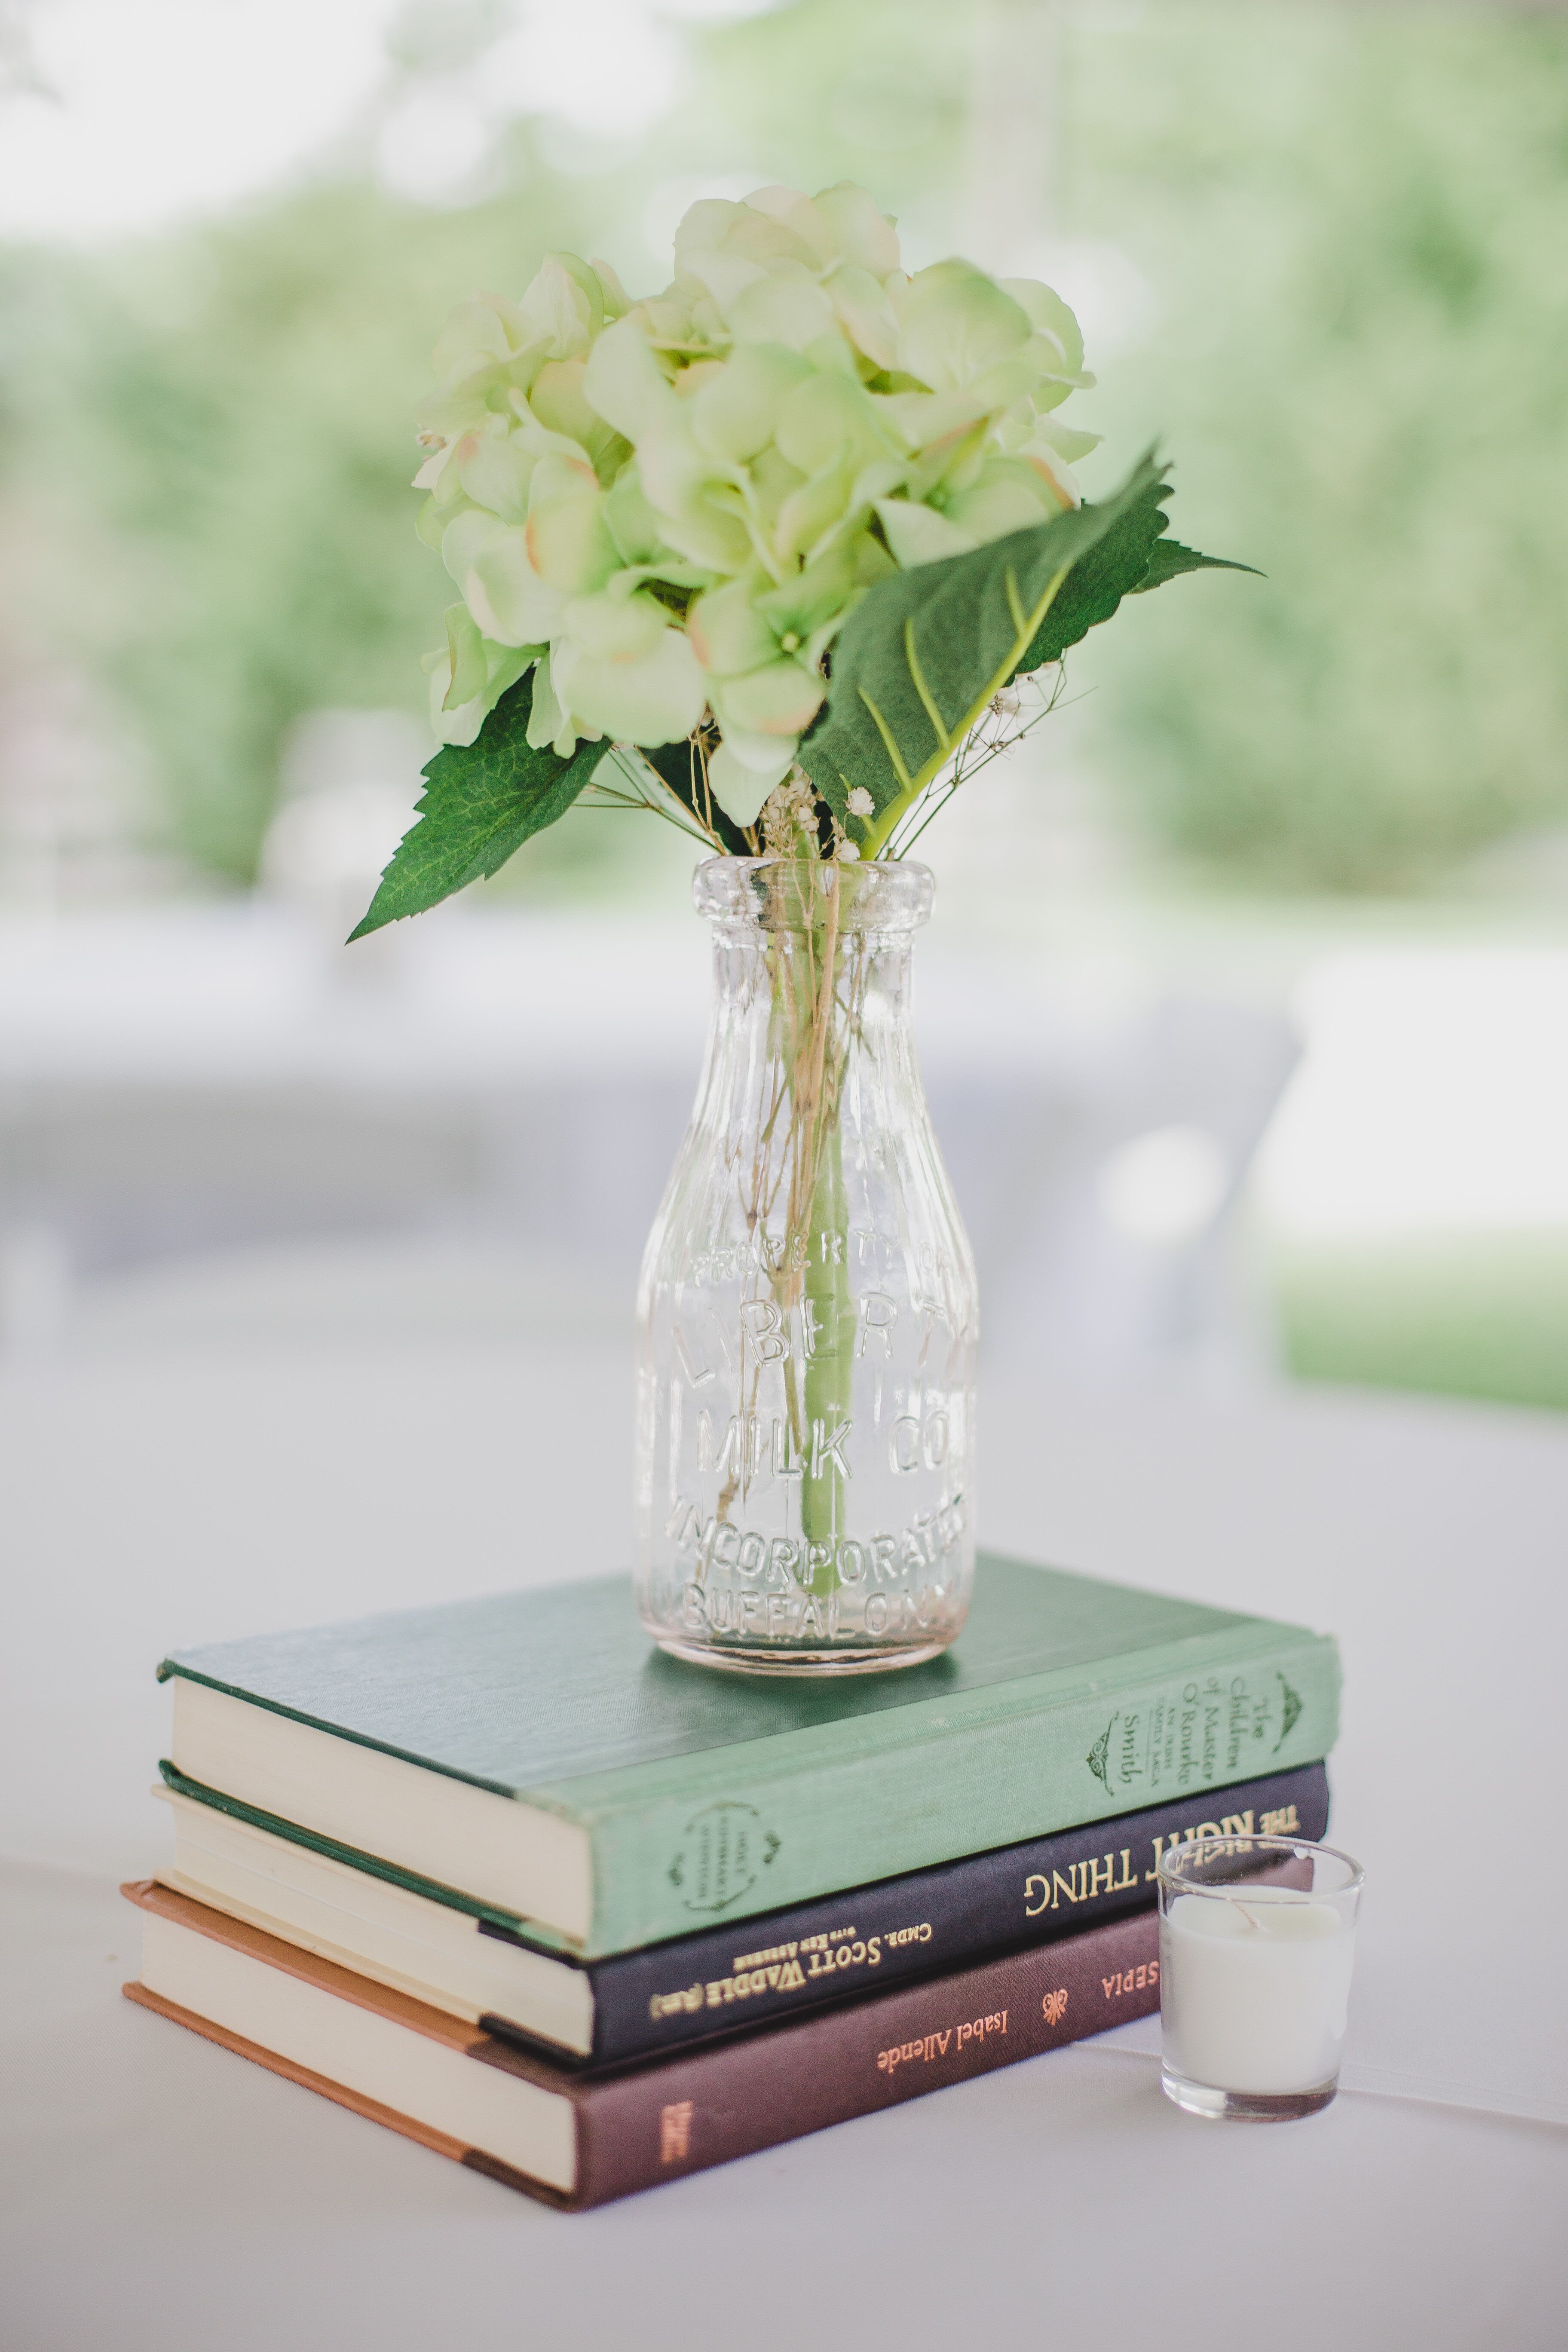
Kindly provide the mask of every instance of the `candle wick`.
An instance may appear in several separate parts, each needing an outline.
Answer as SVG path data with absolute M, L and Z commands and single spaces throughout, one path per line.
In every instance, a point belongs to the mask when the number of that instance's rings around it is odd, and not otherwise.
M 1237 1900 L 1236 1907 L 1248 1926 L 1256 1931 L 1261 1932 L 1261 1922 L 1253 1916 L 1245 1905 Z

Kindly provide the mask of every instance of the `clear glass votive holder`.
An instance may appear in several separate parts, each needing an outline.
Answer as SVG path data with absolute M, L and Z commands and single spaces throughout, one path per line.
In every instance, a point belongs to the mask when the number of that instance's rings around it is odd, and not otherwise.
M 1353 1964 L 1355 1927 L 1363 1874 L 1359 1864 L 1333 1848 L 1285 1836 L 1195 1837 L 1162 1853 L 1158 1859 L 1163 2090 L 1184 2111 L 1214 2119 L 1279 2121 L 1300 2118 L 1326 2107 L 1336 2093 Z

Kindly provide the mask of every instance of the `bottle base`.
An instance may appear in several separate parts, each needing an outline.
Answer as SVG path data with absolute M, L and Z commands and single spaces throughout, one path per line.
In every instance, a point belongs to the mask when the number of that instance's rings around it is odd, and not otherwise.
M 732 1673 L 790 1679 L 802 1679 L 885 1672 L 925 1664 L 943 1654 L 949 1643 L 944 1640 L 931 1640 L 902 1646 L 889 1644 L 764 1650 L 689 1640 L 660 1631 L 653 1635 L 658 1646 L 668 1654 L 688 1663 Z
M 1192 2081 L 1162 2063 L 1162 2087 L 1166 2097 L 1184 2112 L 1205 2119 L 1268 2123 L 1300 2119 L 1319 2113 L 1335 2099 L 1338 2079 L 1300 2091 L 1273 2094 L 1228 2091 Z

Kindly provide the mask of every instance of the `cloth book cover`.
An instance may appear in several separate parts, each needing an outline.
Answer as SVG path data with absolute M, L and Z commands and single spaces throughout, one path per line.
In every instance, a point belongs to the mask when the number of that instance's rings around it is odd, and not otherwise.
M 522 2035 L 566 2062 L 605 2068 L 767 2022 L 901 1980 L 952 1969 L 1023 1943 L 1046 1943 L 1155 1900 L 1155 1864 L 1162 1848 L 1195 1834 L 1288 1834 L 1321 1840 L 1330 1819 L 1327 1772 L 1317 1764 L 1234 1785 L 1215 1800 L 1213 1814 L 1185 1801 L 1132 1812 L 634 1951 L 588 1962 L 545 1948 L 506 1921 L 427 1881 L 338 1848 L 164 1771 L 179 1835 L 174 1863 L 158 1868 L 160 1883 L 500 2034 Z
M 175 1654 L 158 1671 L 177 1680 L 173 1764 L 190 1780 L 523 1918 L 535 1937 L 593 1958 L 630 1949 L 1159 1802 L 1202 1804 L 1223 1787 L 1322 1759 L 1336 1734 L 1340 1670 L 1333 1641 L 1310 1630 L 1011 1560 L 983 1556 L 966 1631 L 941 1659 L 894 1674 L 810 1682 L 727 1676 L 681 1664 L 649 1646 L 625 1576 L 574 1583 Z
M 834 2007 L 796 2021 L 603 2076 L 574 2073 L 152 1883 L 123 1889 L 144 1912 L 143 1981 L 125 1986 L 127 1996 L 231 2050 L 511 2187 L 571 2209 L 596 2205 L 960 2082 L 1151 2012 L 1158 2004 L 1158 1916 L 1144 1910 L 1044 1947 Z

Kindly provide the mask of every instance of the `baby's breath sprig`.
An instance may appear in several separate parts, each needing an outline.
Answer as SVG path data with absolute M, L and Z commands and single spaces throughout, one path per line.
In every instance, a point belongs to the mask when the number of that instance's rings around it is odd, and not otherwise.
M 879 854 L 894 860 L 908 855 L 926 827 L 963 787 L 995 761 L 1008 753 L 1057 709 L 1065 685 L 1065 669 L 1058 661 L 996 693 L 978 723 L 962 743 L 948 769 L 942 772 L 910 807 Z

